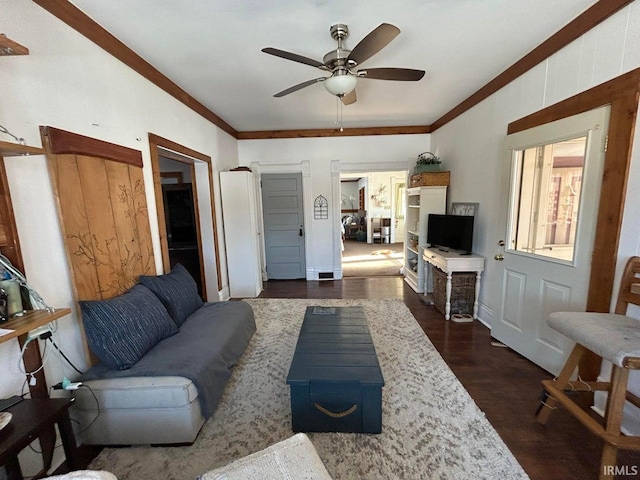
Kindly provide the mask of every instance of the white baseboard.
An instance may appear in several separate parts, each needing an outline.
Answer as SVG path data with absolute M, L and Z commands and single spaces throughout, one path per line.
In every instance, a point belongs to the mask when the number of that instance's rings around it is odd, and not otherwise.
M 488 328 L 491 329 L 491 320 L 489 320 L 493 318 L 493 311 L 487 306 L 485 304 L 479 303 L 478 314 L 478 321 L 479 321 Z
M 307 281 L 320 281 L 335 280 L 339 280 L 343 278 L 342 268 L 336 268 L 331 267 L 327 268 L 307 269 L 306 276 Z M 332 274 L 332 278 L 320 278 L 320 273 L 325 274 Z

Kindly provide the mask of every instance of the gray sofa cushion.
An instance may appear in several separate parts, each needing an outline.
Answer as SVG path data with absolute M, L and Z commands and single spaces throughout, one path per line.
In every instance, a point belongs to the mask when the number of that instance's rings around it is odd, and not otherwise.
M 162 302 L 179 328 L 186 319 L 186 318 L 203 305 L 203 301 L 198 293 L 196 282 L 184 266 L 178 264 L 173 267 L 170 273 L 164 275 L 154 276 L 141 276 L 139 281 L 153 292 Z
M 161 340 L 176 333 L 178 329 L 160 300 L 146 287 L 138 284 L 127 292 L 111 299 L 98 301 L 79 301 L 88 344 L 91 350 L 110 369 L 120 370 L 128 369 Z

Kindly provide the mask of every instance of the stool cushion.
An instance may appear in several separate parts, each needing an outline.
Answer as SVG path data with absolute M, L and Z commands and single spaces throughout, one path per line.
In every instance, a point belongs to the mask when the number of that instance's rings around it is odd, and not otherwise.
M 600 356 L 616 365 L 623 367 L 625 359 L 631 357 L 640 357 L 640 320 L 625 315 L 589 312 L 554 312 L 548 318 L 548 325 L 555 330 Z

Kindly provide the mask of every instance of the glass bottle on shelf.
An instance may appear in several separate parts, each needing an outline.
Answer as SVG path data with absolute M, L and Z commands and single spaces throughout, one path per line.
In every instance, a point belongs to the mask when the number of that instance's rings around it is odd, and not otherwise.
M 4 322 L 8 321 L 9 317 L 8 310 L 8 296 L 4 289 L 0 288 L 0 323 L 4 323 Z

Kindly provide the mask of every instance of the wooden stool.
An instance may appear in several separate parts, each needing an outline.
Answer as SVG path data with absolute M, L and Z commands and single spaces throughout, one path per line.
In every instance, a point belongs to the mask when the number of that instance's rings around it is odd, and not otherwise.
M 640 305 L 640 257 L 632 257 L 627 264 L 623 276 L 616 306 L 615 313 L 559 312 L 549 315 L 548 325 L 576 342 L 575 346 L 561 372 L 555 380 L 545 380 L 541 383 L 549 396 L 542 404 L 537 416 L 537 422 L 545 424 L 556 404 L 560 404 L 605 442 L 602 455 L 599 479 L 614 479 L 617 449 L 640 450 L 640 437 L 625 436 L 620 430 L 623 418 L 623 411 L 625 399 L 640 408 L 640 398 L 627 391 L 629 371 L 633 369 L 640 369 L 640 320 L 627 316 L 627 308 L 630 303 Z M 570 381 L 583 355 L 590 351 L 613 364 L 610 382 Z M 607 391 L 608 395 L 605 413 L 605 423 L 604 427 L 574 402 L 565 392 L 572 391 Z

